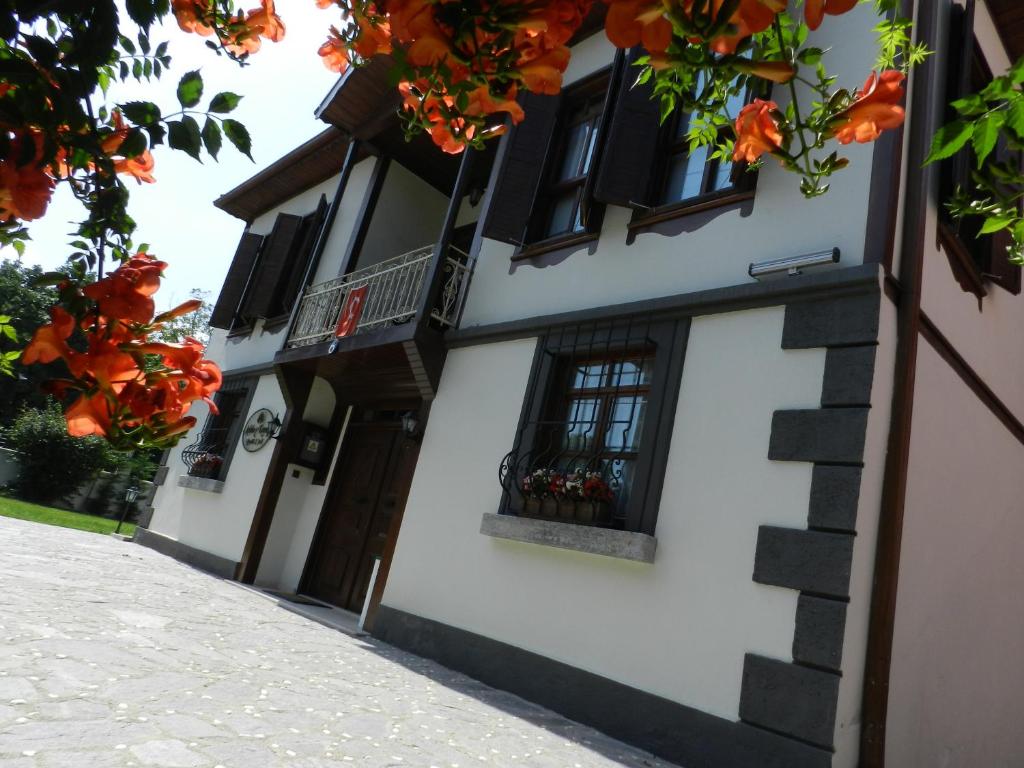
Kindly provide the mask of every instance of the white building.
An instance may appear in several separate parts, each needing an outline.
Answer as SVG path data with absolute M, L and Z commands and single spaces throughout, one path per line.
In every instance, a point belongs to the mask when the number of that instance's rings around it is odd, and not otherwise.
M 1018 764 L 1024 751 L 1015 702 L 1024 683 L 1021 537 L 1024 446 L 1024 356 L 1012 352 L 1024 317 L 1019 271 L 999 258 L 998 243 L 956 232 L 940 215 L 940 178 L 958 167 L 921 167 L 958 72 L 999 73 L 1024 52 L 1024 20 L 1012 0 L 915 2 L 918 27 L 935 54 L 912 77 L 905 130 L 848 150 L 852 162 L 822 199 L 803 201 L 793 178 L 769 162 L 756 177 L 685 155 L 642 92 L 627 89 L 626 64 L 601 34 L 579 33 L 562 97 L 530 97 L 525 122 L 488 151 L 450 159 L 421 138 L 404 144 L 382 61 L 346 75 L 318 110 L 332 127 L 217 202 L 248 224 L 215 311 L 212 355 L 227 373 L 219 418 L 170 456 L 152 522 L 139 541 L 227 577 L 357 611 L 368 601 L 374 635 L 554 709 L 687 766 L 966 766 Z M 819 37 L 841 82 L 861 82 L 876 20 L 869 3 L 828 21 Z M 523 488 L 527 475 L 542 470 L 597 472 L 589 502 L 556 502 Z M 807 254 L 826 254 L 826 266 L 755 280 L 749 266 Z M 260 408 L 284 422 L 276 443 L 255 427 Z M 363 302 L 345 336 L 334 333 L 354 296 Z M 383 558 L 372 595 L 366 596 L 376 556 Z

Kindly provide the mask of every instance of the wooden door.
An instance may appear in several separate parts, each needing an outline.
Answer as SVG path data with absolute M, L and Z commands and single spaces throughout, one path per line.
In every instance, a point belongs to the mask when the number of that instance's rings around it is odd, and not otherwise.
M 307 594 L 351 611 L 360 612 L 369 586 L 374 557 L 383 555 L 390 535 L 394 516 L 403 509 L 415 466 L 419 446 L 404 436 L 399 428 L 389 425 L 351 425 L 341 463 L 336 469 L 331 489 L 324 507 L 323 519 L 314 544 L 304 589 Z

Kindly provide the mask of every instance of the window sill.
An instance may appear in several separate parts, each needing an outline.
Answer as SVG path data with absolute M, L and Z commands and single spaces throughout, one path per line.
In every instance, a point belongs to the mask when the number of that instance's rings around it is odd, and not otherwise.
M 290 318 L 290 314 L 285 314 L 265 319 L 262 328 L 263 332 L 268 333 L 275 333 L 283 327 L 287 325 Z
M 597 232 L 586 232 L 570 235 L 562 235 L 525 245 L 512 256 L 512 261 L 519 261 L 528 260 L 544 254 L 578 245 L 597 241 L 601 235 Z
M 645 534 L 557 522 L 486 513 L 482 519 L 480 533 L 490 537 L 569 550 L 644 563 L 654 563 L 657 540 L 655 537 Z
M 643 229 L 656 224 L 681 217 L 751 200 L 755 197 L 755 189 L 733 189 L 676 204 L 660 206 L 649 211 L 636 214 L 628 224 L 629 231 Z
M 178 477 L 177 484 L 181 487 L 218 494 L 222 493 L 225 485 L 224 481 L 207 478 L 194 477 L 187 475 L 182 475 Z

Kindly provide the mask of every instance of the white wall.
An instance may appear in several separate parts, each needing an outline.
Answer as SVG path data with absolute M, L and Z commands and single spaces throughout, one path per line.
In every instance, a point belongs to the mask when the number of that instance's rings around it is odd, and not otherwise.
M 551 257 L 512 263 L 515 247 L 488 240 L 483 241 L 462 323 L 463 327 L 749 282 L 747 267 L 752 262 L 840 247 L 843 267 L 863 262 L 872 154 L 872 145 L 857 145 L 842 149 L 852 165 L 834 177 L 829 194 L 809 202 L 800 195 L 797 176 L 781 170 L 775 161 L 768 159 L 758 178 L 755 200 L 749 215 L 738 210 L 724 211 L 697 229 L 695 223 L 703 214 L 679 218 L 672 223 L 685 230 L 675 237 L 652 232 L 640 234 L 632 245 L 625 245 L 630 211 L 609 205 L 598 244 L 575 251 L 560 263 L 544 267 Z M 829 17 L 817 35 L 819 45 L 832 48 L 827 57 L 830 70 L 841 76 L 840 82 L 854 89 L 861 86 L 869 72 L 866 52 L 874 49 L 872 28 L 877 20 L 869 3 L 839 17 Z M 575 47 L 565 81 L 570 83 L 610 63 L 615 53 L 602 35 L 594 35 Z
M 366 239 L 358 256 L 357 269 L 371 265 L 435 243 L 441 231 L 448 204 L 448 198 L 397 162 L 392 161 L 388 169 Z
M 780 347 L 784 309 L 776 308 L 697 318 L 692 324 L 657 531 L 658 553 L 651 565 L 492 539 L 478 533 L 482 514 L 497 512 L 500 494 L 496 476 L 499 460 L 512 446 L 536 342 L 528 339 L 450 351 L 438 396 L 433 404 L 383 604 L 518 646 L 723 717 L 737 718 L 743 655 L 749 651 L 791 661 L 797 592 L 755 584 L 751 578 L 759 524 L 805 527 L 812 465 L 768 461 L 767 449 L 774 410 L 819 406 L 824 364 L 824 350 L 783 351 Z
M 198 549 L 235 561 L 240 560 L 251 525 L 253 515 L 273 451 L 273 445 L 269 444 L 256 453 L 246 452 L 239 442 L 235 447 L 222 494 L 182 487 L 177 484 L 178 477 L 188 472 L 181 459 L 181 451 L 195 439 L 197 431 L 187 435 L 169 457 L 167 481 L 159 489 L 154 500 L 155 511 L 149 527 L 153 531 Z M 267 408 L 283 417 L 286 404 L 274 375 L 260 377 L 246 418 L 257 409 Z M 201 426 L 205 418 L 204 406 L 195 406 L 194 412 Z
M 376 158 L 368 157 L 357 163 L 353 168 L 346 186 L 346 190 L 315 275 L 313 282 L 318 283 L 331 280 L 339 276 L 343 259 L 358 220 L 358 215 L 368 190 Z M 331 182 L 336 186 L 337 178 Z
M 1024 680 L 1021 646 L 1024 633 L 1024 561 L 1020 554 L 1024 530 L 1021 500 L 1024 496 L 1024 448 L 923 338 L 919 353 L 890 686 L 886 750 L 887 765 L 960 767 L 1021 765 L 1024 754 L 1024 730 L 1020 725 L 1020 703 Z

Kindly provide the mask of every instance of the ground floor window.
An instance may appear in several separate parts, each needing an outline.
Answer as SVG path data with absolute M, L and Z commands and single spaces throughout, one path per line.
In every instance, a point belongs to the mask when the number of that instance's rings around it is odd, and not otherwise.
M 256 382 L 250 377 L 226 377 L 221 388 L 215 396 L 218 414 L 210 414 L 202 430 L 194 441 L 183 449 L 182 458 L 190 476 L 216 480 L 225 480 L 231 456 L 238 441 Z
M 653 532 L 688 326 L 686 319 L 656 321 L 651 318 L 630 318 L 625 320 L 550 329 L 540 340 L 516 442 L 501 464 L 502 513 L 637 531 Z

